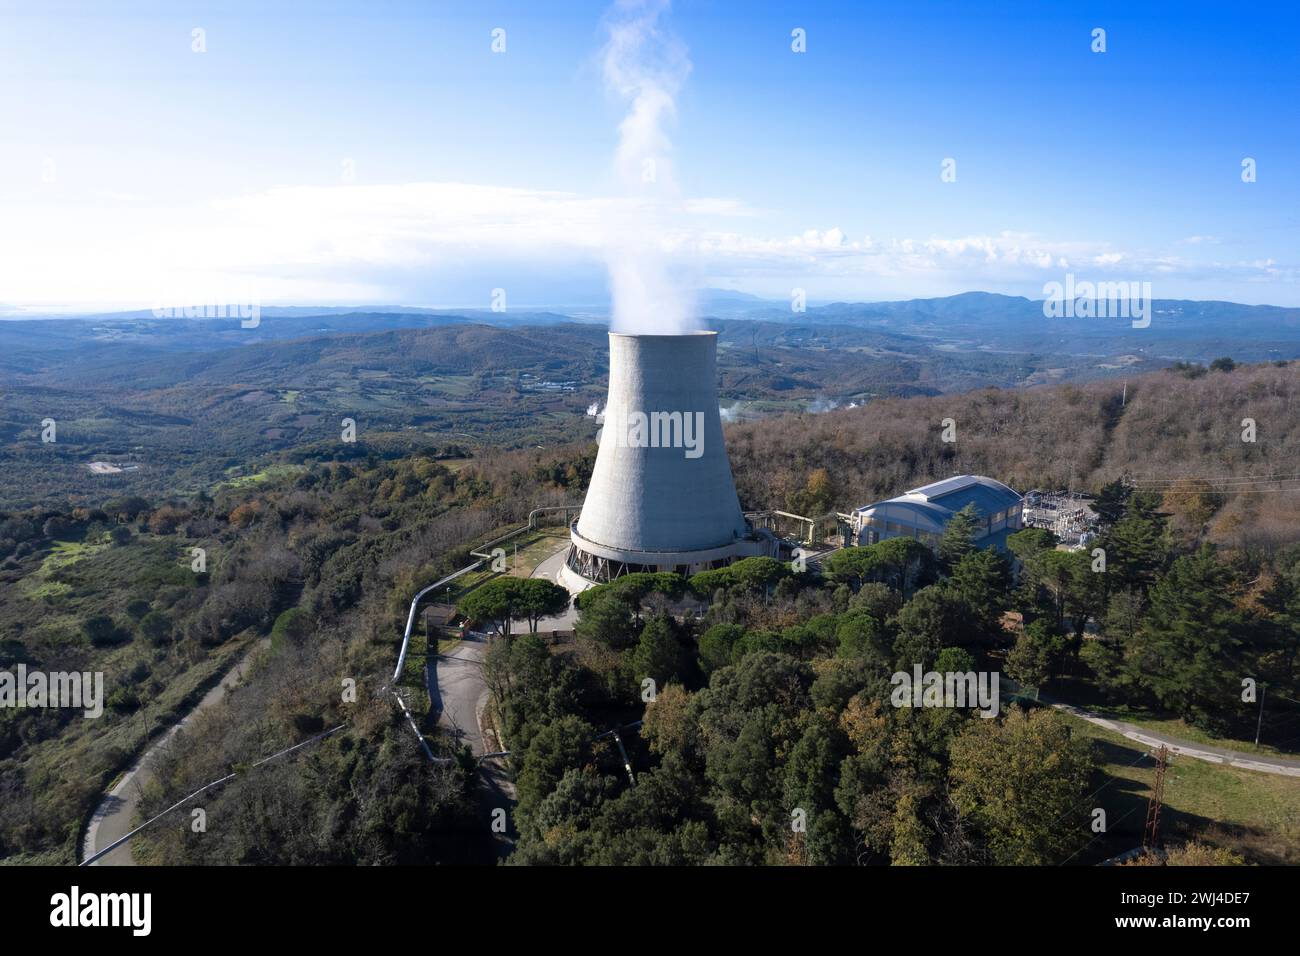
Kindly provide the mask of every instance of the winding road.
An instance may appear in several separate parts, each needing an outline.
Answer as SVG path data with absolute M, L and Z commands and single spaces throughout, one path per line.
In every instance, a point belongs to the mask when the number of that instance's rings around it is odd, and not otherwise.
M 490 698 L 482 670 L 489 639 L 487 635 L 471 632 L 442 655 L 430 647 L 424 666 L 426 689 L 438 724 L 480 759 L 482 786 L 479 802 L 486 815 L 504 809 L 508 820 L 517 796 L 501 758 L 484 756 L 504 749 L 507 743 L 485 735 L 483 718 Z M 248 651 L 182 720 L 151 745 L 101 800 L 83 836 L 82 859 L 89 857 L 128 834 L 134 824 L 142 790 L 152 776 L 153 765 L 178 732 L 199 713 L 219 703 L 242 680 L 254 656 L 268 641 L 264 639 Z M 1300 778 L 1300 759 L 1248 755 L 1213 745 L 1194 743 L 1044 697 L 1043 703 L 1150 747 L 1167 746 L 1171 752 L 1199 760 L 1255 771 Z M 568 546 L 540 563 L 531 576 L 559 582 L 559 572 Z M 128 844 L 123 844 L 91 865 L 136 866 Z M 562 614 L 541 621 L 541 630 L 571 630 L 577 615 L 572 606 Z M 492 831 L 495 853 L 502 858 L 513 848 L 513 821 L 508 833 Z M 415 616 L 414 601 L 402 652 L 403 659 Z
M 434 647 L 425 659 L 425 679 L 432 710 L 437 716 L 437 723 L 460 744 L 467 745 L 474 756 L 479 758 L 481 788 L 478 801 L 492 837 L 493 852 L 500 860 L 510 854 L 514 843 L 512 811 L 516 801 L 515 788 L 507 773 L 504 760 L 498 757 L 481 758 L 502 749 L 494 737 L 488 738 L 483 729 L 483 720 L 489 701 L 489 693 L 483 674 L 483 663 L 488 647 L 488 636 L 471 632 L 444 654 L 439 654 Z M 506 820 L 511 824 L 507 833 L 491 828 L 496 811 L 504 811 Z
M 484 738 L 482 719 L 488 703 L 488 692 L 481 670 L 488 643 L 485 635 L 469 634 L 443 656 L 434 651 L 425 658 L 425 681 L 436 721 L 479 758 L 504 748 L 494 739 L 489 747 Z M 152 778 L 154 763 L 177 735 L 197 714 L 219 703 L 233 687 L 241 683 L 256 652 L 270 643 L 265 638 L 248 651 L 186 715 L 151 745 L 104 795 L 88 823 L 82 840 L 81 859 L 87 859 L 126 836 L 133 830 L 143 789 Z M 491 758 L 481 762 L 482 796 L 488 810 L 505 809 L 508 815 L 515 802 L 515 792 L 501 759 Z M 413 601 L 394 679 L 401 674 L 420 598 L 478 566 L 480 561 L 424 589 Z M 90 865 L 136 866 L 129 843 L 123 843 Z M 492 832 L 498 856 L 506 856 L 514 843 L 510 835 Z M 561 551 L 541 565 L 533 576 L 556 573 L 565 553 Z M 552 627 L 570 625 L 575 612 L 571 609 L 551 622 Z
M 206 693 L 189 713 L 146 750 L 103 798 L 88 823 L 82 844 L 82 860 L 86 859 L 130 833 L 133 827 L 143 788 L 152 777 L 152 766 L 179 731 L 199 713 L 219 703 L 233 687 L 242 681 L 256 653 L 270 643 L 267 638 L 256 643 L 222 678 L 219 683 Z M 136 866 L 129 843 L 124 843 L 90 865 L 121 866 Z
M 488 634 L 469 632 L 445 653 L 438 653 L 435 646 L 429 649 L 425 664 L 425 681 L 432 712 L 437 715 L 437 723 L 460 744 L 468 746 L 474 756 L 480 758 L 481 804 L 488 813 L 504 808 L 508 819 L 516 800 L 515 788 L 507 773 L 504 760 L 498 757 L 481 758 L 505 749 L 508 744 L 484 729 L 484 716 L 489 704 L 489 692 L 482 672 L 490 638 Z M 558 575 L 568 549 L 567 543 L 558 552 L 541 562 L 531 575 L 559 582 Z M 570 606 L 564 613 L 538 622 L 541 630 L 570 630 L 576 618 L 576 611 Z M 513 847 L 513 835 L 493 832 L 494 848 L 498 858 L 504 858 Z
M 488 645 L 487 635 L 470 632 L 445 654 L 438 654 L 435 648 L 426 658 L 425 677 L 432 711 L 437 715 L 437 723 L 449 733 L 458 744 L 467 745 L 476 757 L 501 748 L 493 746 L 490 750 L 486 747 L 480 721 L 488 702 L 488 692 L 481 670 Z

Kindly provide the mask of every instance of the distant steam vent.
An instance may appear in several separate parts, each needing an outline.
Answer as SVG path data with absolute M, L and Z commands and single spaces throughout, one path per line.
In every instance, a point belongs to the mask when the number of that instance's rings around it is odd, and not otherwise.
M 667 335 L 610 333 L 609 388 L 597 459 L 580 518 L 573 524 L 567 570 L 578 578 L 567 581 L 573 589 L 638 571 L 673 571 L 686 574 L 727 564 L 740 557 L 770 553 L 769 540 L 752 532 L 742 515 L 723 441 L 716 385 L 716 332 Z

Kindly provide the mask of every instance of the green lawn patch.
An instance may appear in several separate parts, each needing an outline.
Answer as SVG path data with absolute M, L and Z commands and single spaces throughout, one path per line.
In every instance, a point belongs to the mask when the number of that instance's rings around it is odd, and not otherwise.
M 1240 769 L 1174 755 L 1167 770 L 1161 832 L 1165 844 L 1194 838 L 1241 853 L 1250 862 L 1270 864 L 1300 864 L 1300 779 Z M 1154 779 L 1155 761 L 1145 746 L 1080 719 L 1068 717 L 1078 734 L 1093 741 L 1100 768 L 1094 787 L 1099 788 L 1088 805 L 1105 809 L 1109 831 L 1071 862 L 1097 862 L 1141 843 L 1149 797 Z

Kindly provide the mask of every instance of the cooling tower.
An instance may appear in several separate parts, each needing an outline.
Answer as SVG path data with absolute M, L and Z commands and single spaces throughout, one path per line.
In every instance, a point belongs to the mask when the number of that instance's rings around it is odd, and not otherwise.
M 567 568 L 583 580 L 567 580 L 572 588 L 638 571 L 674 571 L 685 574 L 728 563 L 738 557 L 766 552 L 763 541 L 751 535 L 740 508 L 724 446 L 716 386 L 716 332 L 701 332 L 676 335 L 610 334 L 609 390 L 597 458 L 580 518 L 572 525 Z

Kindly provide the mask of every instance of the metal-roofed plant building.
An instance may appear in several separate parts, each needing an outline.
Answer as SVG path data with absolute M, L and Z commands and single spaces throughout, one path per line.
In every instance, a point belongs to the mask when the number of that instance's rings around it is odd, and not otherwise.
M 981 547 L 993 546 L 1003 548 L 1006 536 L 1022 527 L 1023 495 L 995 479 L 976 475 L 959 475 L 913 489 L 893 498 L 858 508 L 853 513 L 851 527 L 854 544 L 865 545 L 896 537 L 913 537 L 935 547 L 950 518 L 969 505 L 973 505 L 980 518 L 975 541 Z

